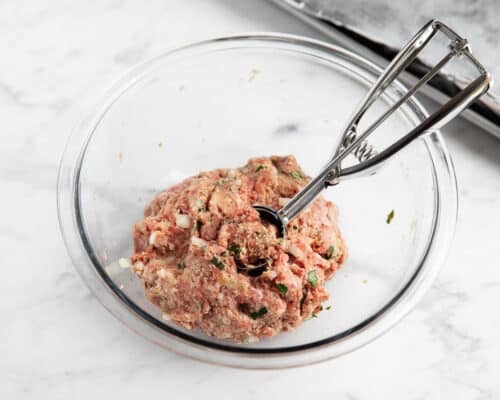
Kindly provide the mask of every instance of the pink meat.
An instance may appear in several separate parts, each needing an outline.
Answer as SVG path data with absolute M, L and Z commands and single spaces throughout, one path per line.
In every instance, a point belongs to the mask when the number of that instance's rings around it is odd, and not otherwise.
M 323 309 L 321 303 L 329 298 L 323 285 L 346 260 L 347 250 L 338 227 L 336 206 L 320 197 L 287 227 L 288 233 L 284 240 L 277 237 L 275 228 L 261 220 L 251 204 L 265 204 L 277 209 L 309 181 L 292 156 L 274 158 L 253 158 L 242 168 L 227 170 L 222 169 L 200 173 L 159 194 L 145 209 L 145 218 L 134 226 L 135 252 L 132 257 L 133 270 L 143 281 L 148 299 L 162 309 L 164 316 L 188 329 L 199 328 L 209 335 L 241 342 L 252 341 L 293 329 Z M 265 262 L 268 266 L 259 276 L 252 276 L 245 268 Z

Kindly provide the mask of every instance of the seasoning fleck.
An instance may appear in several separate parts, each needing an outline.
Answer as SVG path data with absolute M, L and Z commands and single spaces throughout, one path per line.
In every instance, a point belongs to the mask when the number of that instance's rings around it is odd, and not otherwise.
M 392 221 L 395 215 L 395 211 L 393 210 L 391 210 L 387 216 L 386 221 L 387 224 L 390 224 Z
M 253 81 L 258 74 L 260 74 L 260 71 L 257 69 L 253 68 L 250 72 L 250 77 L 249 75 L 248 82 L 249 82 Z
M 255 172 L 258 172 L 267 168 L 266 167 L 265 165 L 260 165 L 256 167 Z

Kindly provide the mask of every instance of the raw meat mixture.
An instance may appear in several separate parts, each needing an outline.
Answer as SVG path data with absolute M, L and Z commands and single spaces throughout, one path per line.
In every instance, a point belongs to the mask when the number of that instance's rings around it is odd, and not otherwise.
M 218 169 L 191 177 L 161 193 L 146 207 L 144 219 L 134 226 L 135 252 L 132 257 L 132 269 L 144 282 L 146 295 L 150 301 L 161 308 L 165 319 L 170 319 L 188 329 L 199 328 L 208 335 L 240 342 L 250 342 L 293 329 L 322 310 L 322 304 L 329 296 L 323 285 L 342 265 L 346 258 L 346 248 L 338 227 L 336 206 L 321 197 L 289 224 L 286 239 L 277 236 L 275 227 L 261 220 L 252 204 L 264 204 L 279 209 L 309 181 L 292 156 L 253 158 L 241 169 Z M 251 266 L 262 265 L 258 270 L 250 270 Z

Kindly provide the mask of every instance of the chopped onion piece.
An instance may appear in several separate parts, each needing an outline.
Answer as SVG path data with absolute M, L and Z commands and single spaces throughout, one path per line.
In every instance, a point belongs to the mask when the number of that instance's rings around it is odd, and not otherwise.
M 155 231 L 151 233 L 149 239 L 149 245 L 154 245 L 156 244 L 156 240 L 159 233 L 160 232 Z
M 206 241 L 196 236 L 192 236 L 191 238 L 191 242 L 194 246 L 201 247 L 205 247 L 207 243 L 206 242 Z
M 199 198 L 197 198 L 194 204 L 195 209 L 198 210 L 203 207 L 205 203 L 204 203 L 203 199 Z
M 289 248 L 288 251 L 288 252 L 296 258 L 300 259 L 303 257 L 303 253 L 301 249 L 294 244 L 292 243 Z
M 268 270 L 264 272 L 263 275 L 264 276 L 269 279 L 272 280 L 274 280 L 277 276 L 277 272 L 273 270 Z
M 166 270 L 162 269 L 161 268 L 158 272 L 158 274 L 161 278 L 165 279 L 167 276 L 168 275 Z
M 186 229 L 190 228 L 191 224 L 191 219 L 188 215 L 182 214 L 176 214 L 175 219 L 176 225 L 181 228 Z
M 162 319 L 167 321 L 171 320 L 171 316 L 170 315 L 166 313 L 162 313 Z
M 116 276 L 120 274 L 122 270 L 117 262 L 113 262 L 111 263 L 105 267 L 106 273 L 111 277 Z
M 136 271 L 143 271 L 145 266 L 144 266 L 143 262 L 139 261 L 135 263 L 134 262 L 133 269 Z
M 112 263 L 111 265 L 107 265 L 105 268 L 106 272 L 108 275 L 108 276 L 112 276 L 114 273 L 114 269 Z
M 260 340 L 256 337 L 251 335 L 247 337 L 246 343 L 248 343 L 249 344 L 258 342 Z
M 130 263 L 129 259 L 124 258 L 120 258 L 118 262 L 121 268 L 126 269 L 131 267 L 131 263 Z

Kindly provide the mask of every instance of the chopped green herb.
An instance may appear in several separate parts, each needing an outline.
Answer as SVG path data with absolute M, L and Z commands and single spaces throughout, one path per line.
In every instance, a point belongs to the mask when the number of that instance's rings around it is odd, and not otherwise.
M 179 263 L 177 264 L 177 268 L 178 270 L 182 270 L 186 268 L 186 266 L 184 262 Z
M 211 263 L 217 267 L 218 269 L 223 270 L 225 268 L 225 264 L 220 261 L 217 257 L 213 256 L 211 260 Z
M 288 175 L 294 179 L 298 179 L 302 178 L 302 174 L 298 171 L 293 171 L 288 174 Z
M 279 245 L 282 246 L 284 243 L 284 239 L 282 238 L 278 238 L 277 240 Z
M 293 230 L 298 230 L 298 226 L 294 225 L 292 227 Z
M 303 305 L 305 301 L 306 297 L 306 293 L 304 291 L 302 297 L 300 301 L 300 305 Z
M 255 320 L 265 315 L 268 311 L 266 307 L 261 307 L 259 310 L 254 312 L 250 313 L 250 317 Z
M 313 269 L 312 271 L 308 272 L 307 277 L 307 282 L 310 283 L 313 288 L 316 288 L 318 284 L 318 280 L 315 269 L 314 271 Z
M 258 172 L 267 168 L 266 167 L 265 165 L 260 165 L 256 167 L 255 172 Z
M 326 258 L 330 260 L 331 259 L 333 258 L 334 250 L 335 250 L 333 245 L 330 245 L 328 248 L 326 255 Z
M 393 210 L 391 210 L 389 214 L 388 214 L 386 219 L 386 223 L 389 224 L 391 223 L 395 215 L 395 211 Z
M 196 219 L 195 226 L 195 230 L 199 231 L 200 230 L 202 225 L 201 221 L 197 220 Z
M 239 255 L 241 251 L 241 249 L 239 245 L 235 243 L 234 243 L 230 245 L 229 250 L 232 255 L 235 256 Z
M 327 311 L 331 309 L 331 305 L 330 305 L 326 307 L 326 309 Z
M 312 314 L 312 318 L 317 318 L 319 317 L 315 314 Z
M 225 251 L 223 251 L 220 255 L 223 257 L 227 256 L 227 252 Z
M 286 285 L 279 283 L 275 285 L 277 286 L 276 287 L 280 293 L 281 294 L 286 294 L 288 291 L 288 287 Z
M 230 182 L 232 180 L 228 178 L 221 178 L 219 179 L 215 182 L 215 186 L 217 187 L 218 186 L 224 185 Z

